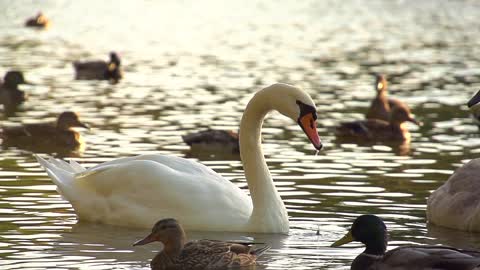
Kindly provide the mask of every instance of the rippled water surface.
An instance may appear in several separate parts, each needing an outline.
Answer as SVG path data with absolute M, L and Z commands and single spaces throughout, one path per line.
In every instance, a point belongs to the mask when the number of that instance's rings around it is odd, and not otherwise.
M 80 130 L 86 143 L 85 148 L 70 153 L 54 152 L 56 156 L 69 156 L 87 167 L 116 158 L 146 153 L 162 153 L 197 159 L 242 187 L 246 186 L 239 157 L 232 155 L 212 155 L 192 152 L 183 144 L 180 135 L 206 128 L 236 129 L 244 107 L 254 92 L 269 84 L 280 81 L 300 86 L 313 96 L 319 111 L 319 132 L 326 147 L 317 156 L 297 125 L 277 113 L 271 114 L 264 124 L 264 150 L 276 184 L 289 211 L 291 229 L 288 236 L 270 235 L 189 233 L 190 238 L 243 239 L 249 237 L 272 244 L 273 248 L 262 259 L 260 269 L 348 269 L 351 261 L 362 249 L 360 244 L 353 244 L 348 248 L 328 248 L 331 243 L 343 235 L 354 218 L 359 214 L 372 213 L 382 216 L 390 229 L 391 247 L 411 243 L 445 244 L 480 249 L 480 235 L 458 232 L 426 225 L 425 210 L 428 195 L 446 180 L 453 171 L 467 161 L 478 156 L 480 141 L 477 128 L 470 118 L 465 103 L 480 86 L 480 4 L 476 1 L 352 1 L 110 1 L 0 1 L 0 70 L 2 74 L 10 69 L 21 69 L 34 86 L 21 86 L 29 95 L 29 99 L 17 114 L 8 118 L 0 112 L 1 124 L 54 120 L 58 112 L 75 109 L 92 130 Z M 31 150 L 3 145 L 0 154 L 0 269 L 146 269 L 159 245 L 134 248 L 130 245 L 148 231 L 92 224 L 78 223 L 71 205 L 60 197 L 52 183 L 34 159 Z M 373 95 L 373 76 L 375 72 L 386 73 L 390 83 L 390 94 L 409 103 L 416 116 L 425 123 L 421 128 L 411 125 L 412 142 L 406 145 L 356 144 L 337 141 L 332 130 L 340 121 L 362 118 Z M 112 49 L 123 57 L 125 79 L 116 85 L 98 81 L 73 81 L 72 61 L 82 59 L 105 59 Z M 23 28 L 24 20 L 41 10 L 52 19 L 52 27 L 45 32 Z

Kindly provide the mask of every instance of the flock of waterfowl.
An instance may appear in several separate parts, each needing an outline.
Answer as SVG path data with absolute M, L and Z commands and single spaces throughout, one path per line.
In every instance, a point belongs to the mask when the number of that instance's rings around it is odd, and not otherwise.
M 239 133 L 215 130 L 210 130 L 184 136 L 184 141 L 191 146 L 200 145 L 207 147 L 212 144 L 221 145 L 220 150 L 240 153 L 250 196 L 235 185 L 201 163 L 179 157 L 155 154 L 116 159 L 87 169 L 72 160 L 68 163 L 59 159 L 36 157 L 56 185 L 59 191 L 71 204 L 80 220 L 125 226 L 150 227 L 155 224 L 150 235 L 133 245 L 142 245 L 155 241 L 163 242 L 163 249 L 151 262 L 152 269 L 221 269 L 255 265 L 255 259 L 268 249 L 268 244 L 253 250 L 251 243 L 225 242 L 210 240 L 199 240 L 186 243 L 186 235 L 182 226 L 189 230 L 270 233 L 289 233 L 288 213 L 272 179 L 261 148 L 261 130 L 264 119 L 268 112 L 275 110 L 298 123 L 316 150 L 321 150 L 322 144 L 317 132 L 317 116 L 315 103 L 306 91 L 290 85 L 277 83 L 258 91 L 249 102 L 241 119 Z M 352 263 L 351 269 L 434 269 L 455 270 L 480 269 L 480 252 L 441 246 L 411 245 L 397 248 L 387 252 L 387 228 L 381 219 L 374 215 L 364 215 L 357 218 L 345 237 L 331 245 L 339 246 L 352 241 L 360 241 L 367 247 Z M 444 185 L 432 193 L 427 203 L 427 217 L 430 223 L 461 230 L 480 231 L 480 185 L 477 174 L 480 169 L 480 159 L 475 159 L 456 171 Z M 342 123 L 336 129 L 336 136 L 356 140 L 381 141 L 408 141 L 411 137 L 405 124 L 406 120 L 421 125 L 412 115 L 407 105 L 400 100 L 387 98 L 387 81 L 383 75 L 377 75 L 375 83 L 376 95 L 372 101 L 365 120 Z M 79 143 L 78 133 L 70 128 L 79 127 L 89 128 L 72 111 L 60 114 L 56 123 L 2 127 L 1 136 L 3 143 L 13 141 L 21 145 L 39 143 L 47 143 L 74 146 Z M 123 77 L 118 54 L 111 52 L 109 61 L 75 62 L 76 79 L 88 79 L 107 80 L 116 83 Z M 6 74 L 0 89 L 0 102 L 7 113 L 26 100 L 26 95 L 18 89 L 18 84 L 27 83 L 21 72 L 11 71 Z M 51 23 L 40 12 L 36 17 L 28 20 L 25 26 L 46 27 Z M 467 103 L 476 119 L 480 118 L 480 91 Z

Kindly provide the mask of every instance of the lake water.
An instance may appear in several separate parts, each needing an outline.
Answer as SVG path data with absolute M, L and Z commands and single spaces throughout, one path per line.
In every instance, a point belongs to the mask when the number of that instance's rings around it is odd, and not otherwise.
M 344 234 L 356 216 L 367 213 L 377 214 L 384 218 L 390 231 L 390 248 L 410 243 L 453 245 L 459 247 L 480 249 L 480 235 L 453 231 L 425 224 L 426 198 L 451 175 L 454 170 L 472 158 L 478 157 L 480 141 L 479 132 L 469 115 L 466 102 L 480 87 L 480 2 L 467 0 L 387 1 L 214 1 L 48 1 L 0 0 L 0 73 L 19 68 L 35 86 L 21 86 L 30 96 L 18 114 L 8 118 L 0 113 L 1 124 L 27 123 L 54 120 L 59 111 L 74 110 L 93 128 L 88 131 L 80 130 L 86 143 L 85 148 L 75 152 L 51 154 L 69 156 L 87 167 L 116 158 L 148 153 L 161 153 L 197 159 L 242 187 L 246 188 L 240 160 L 234 155 L 209 155 L 193 153 L 183 144 L 180 135 L 206 128 L 237 129 L 243 109 L 254 92 L 274 82 L 285 82 L 304 88 L 311 94 L 318 107 L 319 129 L 325 148 L 317 155 L 297 125 L 277 113 L 271 114 L 264 124 L 264 151 L 276 184 L 289 211 L 291 229 L 288 236 L 189 232 L 190 238 L 249 239 L 270 243 L 273 247 L 262 259 L 260 269 L 349 269 L 350 262 L 363 248 L 357 242 L 345 248 L 329 248 L 330 244 Z M 146 234 L 148 230 L 79 223 L 69 203 L 61 198 L 29 150 L 2 146 L 0 154 L 0 269 L 146 269 L 159 245 L 132 248 L 133 242 Z M 418 119 L 425 123 L 421 128 L 410 124 L 412 143 L 401 146 L 347 143 L 335 140 L 334 127 L 341 121 L 363 118 L 373 94 L 374 73 L 378 72 L 388 75 L 391 96 L 407 101 Z M 123 59 L 125 79 L 115 85 L 97 81 L 74 81 L 72 61 L 84 59 L 105 59 L 111 50 L 117 51 Z M 23 28 L 24 20 L 40 10 L 53 21 L 47 32 Z

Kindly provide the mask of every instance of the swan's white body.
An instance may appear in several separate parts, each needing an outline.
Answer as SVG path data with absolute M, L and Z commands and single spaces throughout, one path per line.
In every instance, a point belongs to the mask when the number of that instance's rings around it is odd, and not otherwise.
M 427 202 L 427 218 L 431 223 L 442 226 L 465 231 L 471 231 L 480 232 L 480 159 L 474 159 L 455 171 L 455 173 L 441 186 L 430 195 Z
M 295 120 L 301 112 L 294 101 L 300 101 L 314 108 L 314 104 L 309 95 L 297 88 L 283 84 L 275 84 L 256 93 L 247 106 L 240 125 L 240 151 L 250 192 L 251 198 L 243 191 L 233 184 L 202 164 L 178 157 L 161 155 L 145 155 L 114 160 L 86 169 L 75 162 L 68 163 L 52 159 L 48 161 L 38 157 L 39 163 L 45 168 L 60 192 L 72 205 L 79 219 L 117 225 L 149 228 L 158 220 L 164 218 L 175 218 L 189 230 L 232 231 L 272 233 L 287 233 L 289 228 L 287 211 L 273 183 L 260 146 L 261 128 L 265 114 L 274 109 Z

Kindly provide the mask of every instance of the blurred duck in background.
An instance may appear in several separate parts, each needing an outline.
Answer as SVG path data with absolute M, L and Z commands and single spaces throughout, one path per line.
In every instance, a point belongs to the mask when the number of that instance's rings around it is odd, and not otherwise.
M 150 264 L 152 270 L 183 270 L 198 269 L 215 270 L 236 268 L 253 267 L 256 265 L 256 259 L 269 249 L 269 246 L 264 246 L 258 249 L 252 249 L 251 244 L 245 243 L 226 242 L 211 240 L 197 240 L 186 243 L 186 235 L 181 225 L 175 219 L 167 218 L 159 221 L 155 224 L 150 234 L 143 239 L 136 242 L 133 246 L 144 245 L 156 241 L 162 242 L 164 248 L 154 258 Z
M 3 104 L 4 110 L 6 114 L 10 114 L 16 110 L 17 106 L 23 103 L 27 98 L 26 94 L 22 91 L 18 89 L 18 84 L 30 84 L 25 79 L 22 72 L 18 71 L 9 71 L 5 74 L 3 82 L 2 81 L 0 85 L 0 104 Z
M 423 124 L 417 121 L 411 113 L 409 108 L 404 104 L 397 104 L 391 112 L 390 118 L 388 122 L 383 120 L 375 119 L 371 119 L 349 122 L 342 123 L 337 127 L 336 132 L 337 137 L 345 138 L 360 139 L 363 141 L 410 141 L 410 134 L 405 123 L 407 121 L 412 122 L 419 126 Z
M 467 104 L 470 110 L 475 122 L 480 129 L 480 89 L 469 101 Z
M 109 63 L 103 60 L 93 61 L 84 61 L 86 62 L 75 61 L 73 64 L 75 71 L 75 79 L 80 80 L 108 80 L 113 83 L 117 83 L 123 76 L 123 72 L 121 69 L 121 62 L 120 58 L 117 53 L 111 51 Z
M 0 132 L 0 138 L 2 138 L 4 144 L 22 148 L 41 147 L 59 147 L 74 148 L 80 146 L 82 142 L 80 134 L 72 129 L 74 127 L 90 128 L 88 126 L 79 120 L 79 116 L 73 112 L 68 111 L 60 114 L 55 122 L 32 124 L 28 124 L 13 126 L 3 126 Z
M 42 28 L 47 28 L 49 27 L 51 23 L 47 17 L 41 12 L 40 12 L 34 17 L 30 18 L 25 22 L 25 26 L 29 27 Z
M 182 136 L 183 141 L 190 146 L 192 150 L 199 150 L 216 151 L 214 150 L 227 152 L 235 154 L 239 154 L 239 144 L 238 133 L 233 131 L 217 130 L 209 129 L 193 133 Z
M 366 115 L 366 119 L 379 119 L 385 121 L 390 121 L 390 114 L 393 109 L 397 106 L 407 106 L 403 102 L 397 99 L 389 98 L 388 97 L 387 85 L 387 81 L 384 75 L 380 74 L 376 76 L 375 87 L 377 93 L 375 97 L 372 101 L 369 109 Z
M 445 246 L 433 245 L 408 245 L 396 248 L 386 252 L 388 241 L 388 232 L 385 224 L 380 218 L 374 215 L 362 215 L 357 218 L 346 235 L 342 238 L 331 245 L 333 247 L 337 247 L 355 241 L 365 244 L 366 248 L 362 253 L 355 258 L 351 265 L 351 270 L 372 270 L 377 269 L 390 270 L 475 270 L 480 268 L 480 252 L 474 251 L 463 250 Z

